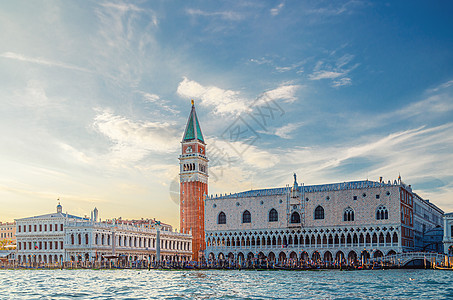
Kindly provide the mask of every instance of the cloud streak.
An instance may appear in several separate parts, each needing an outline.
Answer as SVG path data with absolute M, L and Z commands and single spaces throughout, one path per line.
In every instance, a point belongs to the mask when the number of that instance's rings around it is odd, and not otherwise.
M 92 73 L 92 71 L 85 68 L 80 67 L 64 63 L 61 62 L 48 60 L 40 57 L 36 58 L 25 56 L 24 55 L 12 52 L 5 52 L 1 54 L 0 53 L 0 57 L 6 58 L 14 60 L 20 61 L 37 64 L 52 67 L 56 67 L 68 69 L 78 71 L 90 73 Z
M 236 12 L 232 11 L 219 11 L 211 12 L 205 11 L 198 9 L 191 9 L 191 8 L 186 10 L 187 14 L 192 16 L 213 17 L 218 17 L 225 20 L 234 21 L 239 21 L 243 19 L 242 15 Z

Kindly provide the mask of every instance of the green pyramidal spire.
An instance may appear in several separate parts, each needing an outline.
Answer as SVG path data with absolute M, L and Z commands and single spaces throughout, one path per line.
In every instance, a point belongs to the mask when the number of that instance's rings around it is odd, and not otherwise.
M 204 143 L 204 141 L 202 133 L 195 110 L 194 102 L 192 99 L 192 107 L 187 125 L 184 134 L 183 138 L 183 142 L 197 139 L 202 142 Z

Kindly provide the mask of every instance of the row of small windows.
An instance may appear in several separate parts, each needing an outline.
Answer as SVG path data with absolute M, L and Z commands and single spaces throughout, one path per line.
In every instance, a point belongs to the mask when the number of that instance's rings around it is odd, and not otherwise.
M 22 232 L 22 228 L 23 228 L 23 232 L 40 232 L 45 231 L 43 232 L 50 231 L 58 231 L 58 224 L 47 224 L 41 225 L 43 224 L 35 225 L 37 224 L 33 225 L 23 225 L 19 225 L 18 228 L 18 232 Z M 63 231 L 63 224 L 60 224 L 60 231 Z
M 45 242 L 39 241 L 41 242 L 18 242 L 18 250 L 45 250 L 50 249 L 51 251 L 54 245 L 54 249 L 63 249 L 63 241 L 57 242 L 59 241 L 43 241 Z
M 386 207 L 381 205 L 376 211 L 376 220 L 387 220 L 389 215 Z M 343 221 L 349 222 L 350 221 L 355 221 L 355 217 L 354 210 L 349 207 L 345 209 L 343 216 Z M 317 206 L 314 212 L 314 220 L 321 220 L 325 218 L 325 214 L 323 206 Z M 278 213 L 276 209 L 272 209 L 269 211 L 268 220 L 270 222 L 278 222 Z M 242 223 L 251 223 L 251 215 L 249 211 L 245 210 L 242 215 Z M 290 223 L 300 223 L 300 216 L 298 212 L 293 212 L 291 216 Z M 217 223 L 220 224 L 226 224 L 226 216 L 223 211 L 219 213 Z
M 273 209 L 271 209 L 269 213 L 269 216 L 268 221 L 271 222 L 277 222 L 278 220 L 278 214 L 277 210 Z M 245 210 L 242 214 L 242 223 L 251 223 L 251 213 L 247 210 Z M 290 222 L 293 223 L 300 223 L 301 221 L 299 213 L 295 212 L 293 212 L 291 216 Z M 226 216 L 224 212 L 223 211 L 218 214 L 217 223 L 220 224 L 226 224 Z
M 202 164 L 199 164 L 192 163 L 188 164 L 183 164 L 183 171 L 193 171 L 197 169 L 202 172 L 207 173 L 207 166 Z

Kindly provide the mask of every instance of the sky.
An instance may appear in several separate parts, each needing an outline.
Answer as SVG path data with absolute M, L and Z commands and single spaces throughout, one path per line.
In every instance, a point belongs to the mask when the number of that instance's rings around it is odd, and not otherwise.
M 55 211 L 59 199 L 65 212 L 82 216 L 97 207 L 101 218 L 155 218 L 179 228 L 179 166 L 180 144 L 193 99 L 206 143 L 210 163 L 209 194 L 219 194 L 290 185 L 296 172 L 300 184 L 310 185 L 358 180 L 395 180 L 399 175 L 420 196 L 431 201 L 447 212 L 453 211 L 453 6 L 451 1 L 165 1 L 18 1 L 0 2 L 0 221 L 6 221 Z

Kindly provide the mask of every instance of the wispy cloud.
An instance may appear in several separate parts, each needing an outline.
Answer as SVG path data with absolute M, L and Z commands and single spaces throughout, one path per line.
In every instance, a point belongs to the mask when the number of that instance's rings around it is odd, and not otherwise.
M 251 58 L 249 61 L 252 63 L 259 65 L 267 65 L 271 67 L 276 71 L 280 73 L 296 70 L 296 74 L 300 74 L 304 72 L 303 66 L 307 61 L 307 59 L 302 60 L 302 61 L 290 64 L 286 64 L 277 62 L 273 59 L 265 57 L 261 57 L 263 58 Z
M 174 106 L 169 105 L 170 102 L 166 100 L 160 98 L 160 96 L 155 94 L 143 92 L 139 92 L 142 94 L 144 100 L 149 103 L 152 103 L 166 111 L 171 112 L 169 113 L 175 114 L 179 113 L 179 110 L 175 109 Z
M 296 149 L 287 155 L 292 162 L 297 156 L 299 166 L 305 170 L 306 174 L 315 177 L 328 177 L 330 173 L 334 173 L 335 178 L 342 174 L 342 170 L 335 170 L 354 158 L 366 158 L 372 162 L 366 171 L 378 178 L 379 174 L 390 175 L 399 171 L 408 175 L 417 174 L 429 174 L 437 176 L 452 176 L 453 164 L 453 153 L 441 149 L 446 147 L 453 148 L 453 122 L 440 126 L 428 128 L 423 127 L 392 133 L 386 136 L 370 136 L 366 139 L 372 142 L 363 142 L 363 137 L 353 141 L 348 141 L 347 145 L 342 145 L 326 147 L 315 147 Z M 347 172 L 354 177 L 363 175 L 364 169 Z
M 218 11 L 210 12 L 198 9 L 194 9 L 190 8 L 185 10 L 188 15 L 194 16 L 213 17 L 215 17 L 220 18 L 225 20 L 234 21 L 238 21 L 243 19 L 243 15 L 237 12 L 231 11 Z
M 453 86 L 453 80 L 449 80 L 449 81 L 443 83 L 432 89 L 428 90 L 428 92 L 437 92 L 439 91 Z
M 283 8 L 285 4 L 284 3 L 283 1 L 282 3 L 281 3 L 277 6 L 271 9 L 270 12 L 272 16 L 274 16 L 278 15 Z
M 337 16 L 339 15 L 352 13 L 355 10 L 353 9 L 363 5 L 364 5 L 364 2 L 356 0 L 351 0 L 344 3 L 334 2 L 333 2 L 329 5 L 323 5 L 323 7 L 311 8 L 306 10 L 306 13 L 315 15 L 328 16 Z
M 79 71 L 83 72 L 92 73 L 92 71 L 84 68 L 69 64 L 67 64 L 62 62 L 54 61 L 38 57 L 38 58 L 29 57 L 24 55 L 12 52 L 5 52 L 1 54 L 0 53 L 0 57 L 16 60 L 31 63 L 47 66 L 52 67 L 57 67 L 62 68 Z
M 145 62 L 148 58 L 147 50 L 149 45 L 154 43 L 152 32 L 158 27 L 158 20 L 154 11 L 147 9 L 143 9 L 133 4 L 121 2 L 116 3 L 104 2 L 95 9 L 95 13 L 98 20 L 98 25 L 94 41 L 95 55 L 92 63 L 100 74 L 109 78 L 121 86 L 138 86 L 142 75 L 145 70 Z
M 354 58 L 354 55 L 346 54 L 336 59 L 333 63 L 329 62 L 327 63 L 321 60 L 315 65 L 313 73 L 309 75 L 309 80 L 316 80 L 331 79 L 332 81 L 331 86 L 336 87 L 351 85 L 352 81 L 348 74 L 353 70 L 359 66 L 359 64 L 355 64 L 348 67 L 348 66 Z

